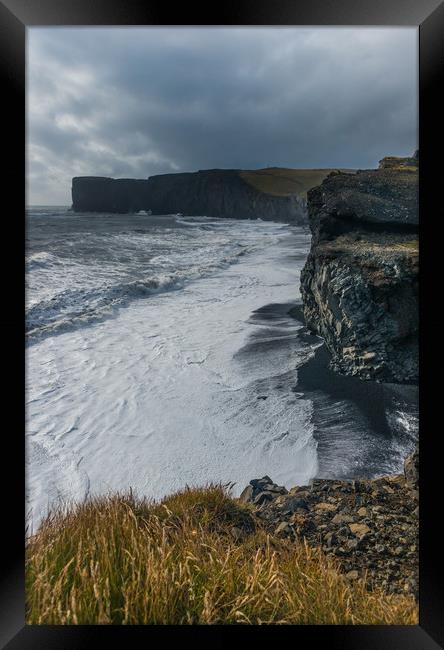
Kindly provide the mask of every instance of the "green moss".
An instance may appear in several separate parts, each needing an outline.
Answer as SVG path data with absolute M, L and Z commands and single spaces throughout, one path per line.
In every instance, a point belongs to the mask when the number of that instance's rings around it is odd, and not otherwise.
M 399 246 L 413 250 L 418 250 L 419 248 L 419 241 L 417 240 L 408 240 L 410 241 L 401 242 L 399 245 Z
M 240 173 L 241 178 L 256 189 L 262 192 L 276 196 L 288 196 L 292 194 L 296 194 L 305 198 L 309 189 L 321 184 L 324 179 L 333 171 L 353 171 L 351 170 L 315 169 L 296 169 L 271 167 L 265 169 L 242 171 Z

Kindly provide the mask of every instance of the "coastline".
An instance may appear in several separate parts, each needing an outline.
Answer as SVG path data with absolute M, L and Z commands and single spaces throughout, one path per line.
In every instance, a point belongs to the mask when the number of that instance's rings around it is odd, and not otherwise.
M 339 374 L 330 367 L 331 357 L 324 341 L 308 329 L 305 323 L 302 304 L 298 303 L 290 309 L 289 314 L 304 326 L 297 334 L 309 343 L 320 342 L 313 355 L 298 370 L 295 392 L 301 393 L 313 402 L 313 415 L 314 435 L 317 441 L 319 464 L 317 476 L 321 478 L 350 479 L 366 479 L 398 473 L 402 470 L 405 459 L 414 450 L 418 433 L 418 386 L 363 380 L 358 377 Z M 374 434 L 377 443 L 366 457 L 355 458 L 354 464 L 340 466 L 341 447 L 346 451 L 343 431 L 354 427 L 358 432 L 361 418 L 367 428 Z M 349 453 L 354 451 L 348 448 Z
M 327 562 L 331 556 L 339 567 L 339 574 L 326 570 L 325 578 L 355 598 L 365 590 L 382 606 L 385 598 L 403 598 L 395 621 L 404 621 L 405 611 L 414 611 L 414 600 L 417 596 L 417 502 L 401 475 L 363 480 L 360 467 L 372 470 L 366 457 L 346 471 L 339 468 L 342 441 L 332 434 L 338 404 L 352 414 L 347 433 L 351 446 L 344 455 L 350 460 L 350 449 L 363 453 L 362 439 L 354 437 L 354 428 L 365 430 L 369 453 L 381 452 L 381 442 L 390 443 L 384 395 L 393 388 L 351 377 L 338 377 L 328 368 L 328 357 L 320 337 L 309 333 L 302 318 L 299 299 L 289 301 L 289 268 L 296 277 L 291 235 L 284 246 L 289 254 L 282 256 L 282 246 L 268 249 L 270 265 L 264 273 L 263 254 L 244 257 L 241 262 L 214 276 L 203 279 L 175 296 L 183 306 L 181 324 L 183 330 L 186 314 L 193 313 L 191 305 L 183 301 L 187 293 L 198 292 L 194 322 L 202 327 L 202 306 L 206 305 L 214 323 L 227 312 L 227 307 L 236 305 L 237 326 L 230 335 L 227 360 L 212 366 L 212 373 L 216 373 L 221 390 L 233 408 L 229 433 L 233 443 L 240 424 L 247 420 L 250 430 L 243 453 L 251 461 L 260 452 L 263 470 L 276 477 L 273 467 L 282 471 L 282 462 L 290 463 L 284 490 L 267 478 L 258 493 L 250 495 L 260 502 L 245 505 L 267 537 L 260 545 L 280 545 L 284 554 L 300 553 L 305 541 L 314 552 L 319 548 Z M 100 344 L 109 343 L 103 332 L 113 331 L 113 350 L 121 349 L 122 332 L 132 330 L 125 350 L 131 362 L 128 388 L 134 396 L 136 367 L 140 369 L 140 357 L 134 347 L 134 335 L 144 342 L 144 355 L 148 350 L 146 343 L 156 343 L 156 327 L 148 327 L 146 306 L 140 301 L 123 310 L 117 318 L 72 334 L 65 334 L 43 343 L 53 354 L 69 340 L 81 345 L 84 362 L 94 352 L 94 366 L 103 371 L 93 333 L 101 333 Z M 300 464 L 300 472 L 306 471 L 303 451 L 307 441 L 326 457 L 326 441 L 338 443 L 331 459 L 338 475 L 354 472 L 355 480 L 319 478 L 300 482 L 294 479 L 296 459 Z M 201 336 L 183 350 L 186 362 L 183 367 L 175 357 L 178 372 L 188 368 L 196 379 L 201 371 L 207 372 L 210 355 L 205 353 Z M 249 558 L 250 532 L 224 521 L 221 536 L 234 554 L 245 547 Z M 261 296 L 284 297 L 284 302 L 263 302 L 261 307 L 251 305 L 251 289 L 260 286 L 250 274 L 261 257 Z M 82 457 L 76 468 L 85 472 L 89 486 L 82 502 L 92 509 L 101 490 L 90 489 L 91 476 Z M 200 485 L 227 481 L 220 465 L 205 469 L 207 480 L 199 481 Z M 302 430 L 276 430 L 272 415 L 280 412 L 293 424 L 302 424 Z M 257 474 L 243 465 L 238 454 L 235 460 L 239 476 L 237 487 L 241 488 L 247 476 Z M 183 476 L 178 474 L 182 482 L 159 495 L 166 503 L 174 502 L 183 484 Z M 312 405 L 306 421 L 295 421 L 295 411 L 309 401 Z M 184 469 L 192 455 L 183 456 L 183 444 L 190 446 L 190 439 L 182 434 L 175 447 L 181 452 Z M 196 448 L 196 458 L 210 442 L 207 430 L 202 429 L 201 441 Z M 156 297 L 149 305 L 168 306 L 170 293 Z M 220 279 L 236 278 L 240 272 L 242 280 L 236 279 L 237 295 Z M 64 434 L 64 442 L 78 437 L 75 426 Z M 57 539 L 67 520 L 62 518 L 53 531 Z M 139 495 L 153 495 L 149 487 L 137 486 Z M 108 487 L 106 499 L 118 499 L 118 493 Z M 158 354 L 163 348 L 156 347 L 157 359 L 170 358 L 173 349 L 169 348 L 167 357 Z M 177 332 L 177 308 L 175 304 L 176 320 L 171 320 L 171 332 Z M 237 370 L 235 375 L 229 374 L 228 358 Z M 318 433 L 328 423 L 326 436 L 323 440 Z M 324 471 L 322 463 L 318 464 L 314 476 Z M 214 328 L 209 338 L 204 345 L 213 344 Z M 124 429 L 125 444 L 133 442 Z M 140 455 L 141 438 L 134 439 Z M 246 495 L 233 501 L 244 505 Z M 205 499 L 205 488 L 195 489 Z M 383 425 L 382 435 L 371 436 Z M 163 312 L 150 311 L 159 319 Z M 362 417 L 357 428 L 356 412 Z M 381 614 L 374 622 L 386 621 Z M 121 368 L 118 377 L 120 389 L 122 378 Z M 124 466 L 121 474 L 129 481 Z M 170 464 L 170 471 L 182 469 Z M 378 405 L 377 413 L 369 403 Z M 97 440 L 96 449 L 104 451 Z M 381 464 L 377 473 L 385 473 Z M 258 436 L 258 429 L 268 437 Z M 153 374 L 149 378 L 152 391 Z M 244 303 L 247 295 L 250 307 Z M 39 343 L 30 350 L 38 350 Z
M 400 395 L 410 400 L 411 414 L 415 420 L 415 388 L 362 380 L 356 377 L 337 375 L 329 366 L 329 355 L 321 338 L 306 327 L 296 282 L 305 257 L 302 250 L 294 251 L 295 234 L 304 240 L 304 230 L 292 228 L 281 244 L 267 248 L 267 269 L 264 273 L 264 252 L 243 257 L 240 262 L 213 276 L 201 279 L 174 296 L 180 303 L 172 304 L 168 293 L 152 298 L 149 303 L 134 302 L 112 321 L 60 336 L 31 348 L 48 347 L 60 371 L 56 348 L 74 340 L 73 355 L 79 344 L 88 355 L 97 350 L 94 333 L 102 332 L 101 341 L 109 343 L 102 335 L 112 329 L 114 350 L 124 330 L 144 324 L 137 337 L 147 331 L 147 307 L 176 311 L 183 302 L 183 313 L 195 313 L 191 322 L 202 326 L 202 305 L 211 308 L 213 326 L 206 324 L 204 329 L 214 331 L 214 325 L 234 304 L 239 324 L 233 330 L 225 361 L 217 367 L 218 381 L 231 409 L 232 437 L 246 418 L 241 414 L 246 411 L 250 430 L 242 452 L 249 461 L 246 466 L 236 458 L 238 474 L 234 496 L 238 497 L 248 475 L 258 474 L 258 453 L 262 471 L 285 483 L 285 488 L 274 485 L 255 494 L 254 513 L 271 535 L 290 541 L 305 541 L 338 559 L 347 580 L 356 581 L 368 574 L 367 587 L 417 596 L 417 504 L 399 471 L 407 454 L 414 446 L 415 434 L 406 430 L 403 437 L 393 424 L 389 411 Z M 203 370 L 208 378 L 211 343 L 196 339 L 193 345 L 185 345 L 185 366 L 175 364 L 178 371 L 191 370 L 195 381 Z M 80 460 L 76 461 L 76 479 L 84 500 L 104 492 L 89 468 L 81 450 Z M 203 485 L 216 481 L 227 482 L 233 477 L 220 465 L 205 468 L 204 479 L 188 481 L 191 485 Z M 159 499 L 183 487 L 183 475 L 179 472 L 176 484 L 154 495 L 148 484 L 136 486 L 138 493 Z M 157 337 L 160 330 L 153 321 L 142 341 L 155 343 L 156 359 L 168 358 L 174 351 L 172 347 L 165 358 Z M 287 418 L 289 428 L 276 429 L 271 414 Z M 306 445 L 316 453 L 316 466 L 307 469 Z M 261 307 L 256 306 L 261 296 L 277 297 L 287 297 L 287 302 L 263 302 Z M 204 426 L 196 456 L 211 442 Z M 77 423 L 63 435 L 63 441 L 77 441 Z M 131 365 L 131 392 L 134 393 L 134 372 L 141 358 L 134 355 Z M 140 441 L 137 437 L 137 462 L 142 462 Z M 219 290 L 228 279 L 235 284 L 225 286 L 223 296 Z M 182 435 L 176 445 L 178 452 L 186 437 Z M 132 441 L 125 431 L 125 450 Z M 120 489 L 124 489 L 129 476 L 125 473 Z M 93 366 L 104 369 L 98 356 Z M 223 448 L 229 441 L 226 437 L 222 442 L 215 440 Z M 150 437 L 149 451 L 152 456 L 154 448 Z M 252 287 L 258 295 L 251 301 Z M 170 318 L 175 330 L 178 322 Z M 132 478 L 138 476 L 132 467 Z
M 306 483 L 290 487 L 276 484 L 268 475 L 259 479 L 252 479 L 239 497 L 239 501 L 250 504 L 254 513 L 271 535 L 293 542 L 305 542 L 336 558 L 347 580 L 354 581 L 364 578 L 368 589 L 381 589 L 394 594 L 412 594 L 417 601 L 419 593 L 418 543 L 419 539 L 417 410 L 417 386 L 410 386 L 364 381 L 359 378 L 335 373 L 329 366 L 330 356 L 324 343 L 318 343 L 314 353 L 297 371 L 297 383 L 293 389 L 296 393 L 313 401 L 312 421 L 317 445 L 319 466 L 316 477 Z M 398 471 L 387 471 L 387 460 L 383 449 L 359 469 L 341 472 L 338 453 L 344 441 L 335 437 L 329 422 L 334 414 L 326 406 L 326 394 L 332 400 L 346 400 L 357 408 L 374 432 L 378 432 L 383 442 L 394 436 L 387 415 L 387 409 L 394 398 L 404 398 L 404 408 L 409 402 L 415 421 L 411 431 L 406 431 L 408 455 L 399 449 Z M 297 321 L 304 323 L 302 307 L 299 303 L 291 306 L 270 304 L 256 311 L 264 317 L 277 318 L 285 312 Z M 304 327 L 297 335 L 312 344 L 318 342 L 320 338 Z M 241 529 L 231 534 L 243 536 Z
M 297 315 L 299 270 L 306 259 L 307 229 L 291 227 L 284 238 L 262 250 L 242 256 L 236 264 L 184 287 L 181 291 L 167 292 L 131 303 L 111 319 L 37 342 L 28 351 L 29 412 L 28 439 L 28 503 L 41 514 L 53 498 L 70 501 L 130 486 L 140 493 L 157 499 L 188 484 L 201 486 L 211 481 L 234 482 L 237 496 L 248 477 L 267 473 L 289 488 L 314 477 L 335 478 L 374 476 L 398 471 L 411 446 L 390 431 L 380 394 L 388 389 L 352 378 L 337 378 L 328 368 L 320 337 L 309 334 L 299 311 Z M 368 419 L 368 391 L 372 389 L 379 415 Z M 112 476 L 103 476 L 102 465 L 119 458 Z M 279 224 L 279 238 L 288 229 Z M 74 395 L 83 398 L 79 403 L 71 401 Z M 197 401 L 194 387 L 201 386 Z M 183 423 L 175 435 L 177 422 Z
M 179 290 L 160 293 L 130 303 L 106 319 L 36 341 L 27 351 L 27 382 L 28 414 L 27 436 L 28 508 L 39 514 L 33 517 L 36 523 L 54 499 L 70 502 L 130 486 L 139 493 L 158 499 L 186 485 L 203 485 L 211 481 L 236 482 L 240 487 L 247 477 L 262 472 L 288 471 L 288 484 L 312 474 L 315 459 L 309 432 L 303 425 L 309 416 L 309 404 L 301 401 L 295 406 L 290 380 L 300 347 L 293 333 L 300 326 L 291 318 L 271 329 L 254 319 L 254 311 L 273 300 L 288 301 L 298 297 L 299 272 L 305 256 L 295 263 L 292 257 L 295 249 L 307 250 L 309 237 L 305 229 L 292 230 L 283 224 L 232 222 L 225 224 L 203 224 L 204 233 L 220 240 L 225 228 L 234 237 L 239 233 L 253 250 L 215 272 L 186 284 Z M 260 399 L 270 382 L 279 385 L 279 375 L 284 375 L 289 390 L 276 389 L 266 402 Z M 288 444 L 295 445 L 301 461 L 289 465 Z M 180 234 L 187 231 L 198 237 L 198 224 L 180 225 Z M 261 353 L 257 356 L 243 349 L 251 344 L 250 333 Z M 274 438 L 288 429 L 293 418 L 292 435 L 281 441 Z M 103 471 L 112 461 L 113 473 Z
M 333 172 L 317 187 L 308 192 L 308 213 L 312 237 L 310 251 L 301 275 L 302 305 L 291 309 L 292 315 L 305 326 L 301 334 L 309 340 L 317 335 L 324 340 L 309 361 L 298 370 L 297 395 L 308 395 L 313 404 L 313 421 L 319 460 L 318 479 L 290 490 L 275 484 L 269 476 L 251 480 L 240 498 L 256 507 L 256 515 L 267 522 L 276 535 L 307 541 L 338 557 L 348 578 L 354 581 L 368 574 L 370 589 L 379 585 L 393 593 L 411 593 L 418 599 L 418 470 L 419 464 L 418 413 L 418 151 L 410 158 L 385 157 L 377 170 L 359 170 L 355 175 Z M 348 419 L 359 428 L 352 406 L 357 408 L 379 440 L 372 455 L 361 454 L 357 463 L 348 457 L 346 463 L 337 465 L 338 451 L 348 456 L 342 433 Z M 391 451 L 398 455 L 398 468 L 387 467 L 387 444 L 397 436 L 400 446 L 391 445 Z M 326 395 L 339 407 L 333 409 L 326 402 Z M 363 450 L 357 435 L 356 445 Z

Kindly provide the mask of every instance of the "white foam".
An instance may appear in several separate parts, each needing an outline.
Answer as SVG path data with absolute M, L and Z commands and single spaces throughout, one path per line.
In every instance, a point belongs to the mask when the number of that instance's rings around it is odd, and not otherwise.
M 30 270 L 37 268 L 52 266 L 58 263 L 59 261 L 57 257 L 49 252 L 44 251 L 40 252 L 34 253 L 26 257 L 26 261 L 27 269 Z
M 297 352 L 277 358 L 272 350 L 243 358 L 238 353 L 261 327 L 249 319 L 253 311 L 266 304 L 289 302 L 299 298 L 299 272 L 303 263 L 285 258 L 286 253 L 294 252 L 295 243 L 281 237 L 273 242 L 267 239 L 266 249 L 239 257 L 239 263 L 189 283 L 181 291 L 159 294 L 130 303 L 114 318 L 39 341 L 27 350 L 27 507 L 35 529 L 48 506 L 58 500 L 83 499 L 87 494 L 132 488 L 139 493 L 158 498 L 187 484 L 204 484 L 211 481 L 236 482 L 237 493 L 253 478 L 268 474 L 276 481 L 290 486 L 303 483 L 316 474 L 317 459 L 310 421 L 311 402 L 298 398 L 289 390 L 273 389 L 285 373 L 296 379 Z M 231 226 L 255 229 L 270 233 L 261 221 Z M 298 230 L 300 250 L 308 249 L 309 237 Z M 268 390 L 267 399 L 258 399 L 258 391 Z
M 145 228 L 135 227 L 128 221 L 121 222 L 128 230 L 109 232 L 106 228 L 107 221 L 93 216 L 88 223 L 99 225 L 99 230 L 64 232 L 63 225 L 48 236 L 46 245 L 57 249 L 59 256 L 45 250 L 28 254 L 27 275 L 27 316 L 26 320 L 27 338 L 30 344 L 36 340 L 115 316 L 116 311 L 133 300 L 159 292 L 182 287 L 184 283 L 213 273 L 234 263 L 242 256 L 279 240 L 282 224 L 267 223 L 264 227 L 253 228 L 244 223 L 233 226 L 233 220 L 224 220 L 204 225 L 200 223 L 192 231 L 187 228 L 162 226 L 157 228 L 147 223 Z

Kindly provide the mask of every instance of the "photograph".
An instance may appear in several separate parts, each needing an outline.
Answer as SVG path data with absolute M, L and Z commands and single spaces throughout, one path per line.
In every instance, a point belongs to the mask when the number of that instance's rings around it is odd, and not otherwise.
M 26 28 L 25 398 L 25 621 L 28 626 L 142 625 L 171 626 L 259 625 L 418 626 L 419 622 L 419 109 L 419 26 L 349 25 L 31 25 Z

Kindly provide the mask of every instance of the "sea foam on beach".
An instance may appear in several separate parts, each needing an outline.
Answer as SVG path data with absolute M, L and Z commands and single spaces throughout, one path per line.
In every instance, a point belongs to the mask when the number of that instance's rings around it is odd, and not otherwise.
M 298 372 L 314 356 L 322 341 L 317 337 L 305 337 L 303 323 L 287 314 L 291 306 L 300 300 L 299 277 L 311 240 L 307 229 L 270 222 L 131 215 L 75 215 L 63 211 L 38 209 L 29 213 L 27 235 L 27 318 L 26 383 L 27 515 L 34 529 L 50 505 L 130 487 L 154 499 L 186 486 L 216 482 L 233 483 L 236 495 L 251 478 L 267 474 L 288 487 L 310 481 L 322 465 L 314 409 L 320 398 L 297 390 Z M 343 457 L 348 445 L 356 451 L 350 457 L 370 457 L 372 449 L 383 450 L 395 469 L 400 462 L 392 439 L 404 440 L 399 432 L 378 432 L 356 408 L 359 427 L 345 419 L 341 434 L 344 444 L 335 450 L 341 475 L 354 472 Z

